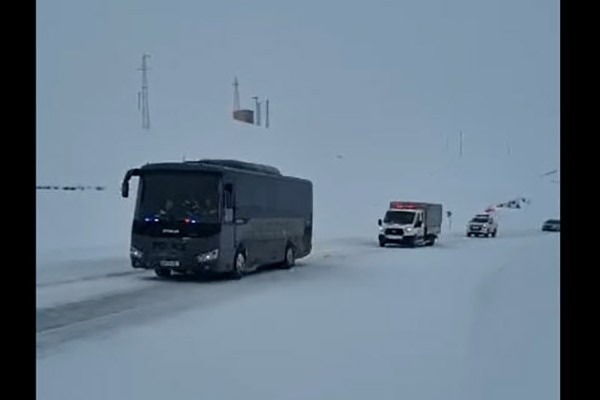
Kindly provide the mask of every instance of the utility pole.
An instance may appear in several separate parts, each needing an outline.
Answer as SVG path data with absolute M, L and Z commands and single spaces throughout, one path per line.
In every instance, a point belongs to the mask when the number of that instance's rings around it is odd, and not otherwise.
M 138 109 L 142 114 L 142 128 L 146 130 L 150 130 L 150 115 L 149 104 L 148 81 L 147 72 L 149 68 L 148 67 L 147 60 L 150 56 L 145 53 L 142 57 L 142 65 L 138 70 L 142 71 L 142 83 L 141 90 L 138 94 Z
M 234 87 L 234 101 L 233 110 L 234 112 L 240 110 L 240 100 L 239 89 L 239 85 L 237 77 L 236 78 L 235 76 L 233 85 Z
M 257 96 L 254 96 L 251 98 L 255 100 L 255 107 L 256 121 L 256 125 L 259 126 L 261 125 L 261 116 L 260 103 Z
M 265 125 L 266 128 L 269 128 L 269 101 L 267 98 L 265 101 L 266 114 Z

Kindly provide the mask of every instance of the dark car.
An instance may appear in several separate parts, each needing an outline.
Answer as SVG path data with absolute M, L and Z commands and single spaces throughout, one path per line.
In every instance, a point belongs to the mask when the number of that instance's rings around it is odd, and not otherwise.
M 542 227 L 542 231 L 560 232 L 560 220 L 556 219 L 550 219 L 546 221 L 545 221 Z

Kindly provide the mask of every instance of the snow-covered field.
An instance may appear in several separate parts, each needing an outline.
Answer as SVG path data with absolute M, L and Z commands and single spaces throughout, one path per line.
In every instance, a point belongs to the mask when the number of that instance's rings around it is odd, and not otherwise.
M 520 210 L 500 210 L 497 217 L 500 226 L 498 238 L 468 238 L 463 234 L 467 215 L 481 211 L 490 192 L 449 191 L 456 211 L 451 232 L 446 221 L 440 241 L 433 248 L 379 248 L 376 242 L 378 210 L 368 205 L 358 212 L 354 202 L 338 213 L 353 216 L 339 226 L 320 223 L 312 254 L 291 271 L 263 271 L 239 281 L 176 279 L 166 281 L 155 278 L 152 272 L 132 270 L 127 259 L 131 204 L 112 193 L 38 193 L 37 228 L 37 393 L 39 399 L 199 399 L 282 399 L 365 399 L 504 399 L 559 398 L 559 235 L 540 232 L 542 219 L 559 216 L 555 186 L 530 181 L 532 204 Z M 485 187 L 485 179 L 465 169 L 445 171 L 463 177 L 464 187 Z M 327 191 L 317 187 L 315 209 L 327 214 Z M 496 181 L 498 192 L 509 192 L 510 181 L 503 185 Z M 465 193 L 473 193 L 468 202 L 458 202 Z M 374 195 L 362 192 L 356 202 Z
M 432 249 L 377 248 L 373 236 L 328 242 L 315 248 L 315 254 L 290 271 L 265 271 L 236 282 L 188 280 L 159 281 L 147 272 L 84 279 L 76 282 L 38 284 L 38 337 L 37 393 L 39 399 L 162 399 L 166 398 L 355 399 L 373 398 L 382 399 L 504 399 L 559 398 L 559 234 L 543 234 L 537 226 L 527 226 L 515 218 L 497 239 L 467 238 L 461 232 L 449 233 Z M 105 260 L 104 270 L 129 272 L 125 259 Z M 80 261 L 81 268 L 99 269 L 88 261 Z
M 251 159 L 282 166 L 285 173 L 309 177 L 314 182 L 315 236 L 314 253 L 292 271 L 265 271 L 238 281 L 157 280 L 151 272 L 133 270 L 127 261 L 133 201 L 120 198 L 116 190 L 101 192 L 39 192 L 37 199 L 37 393 L 39 399 L 284 399 L 496 399 L 559 398 L 559 234 L 543 234 L 540 229 L 543 219 L 560 217 L 558 186 L 539 178 L 534 170 L 495 159 L 482 163 L 475 154 L 457 162 L 438 148 L 437 161 L 422 169 L 410 169 L 410 161 L 396 161 L 393 146 L 378 150 L 383 162 L 364 165 L 347 159 L 360 154 L 360 144 L 347 151 L 345 159 L 332 161 L 327 154 L 312 154 L 313 164 L 291 156 L 280 162 L 257 150 L 267 152 L 259 142 Z M 452 231 L 445 220 L 441 240 L 431 249 L 378 248 L 376 244 L 377 222 L 391 199 L 438 201 L 453 212 Z M 499 210 L 499 236 L 493 239 L 464 237 L 466 220 L 489 205 L 509 200 L 524 195 L 533 201 L 521 210 Z M 399 174 L 377 174 L 378 169 L 399 166 L 404 167 Z M 110 168 L 111 175 L 118 176 L 118 168 Z

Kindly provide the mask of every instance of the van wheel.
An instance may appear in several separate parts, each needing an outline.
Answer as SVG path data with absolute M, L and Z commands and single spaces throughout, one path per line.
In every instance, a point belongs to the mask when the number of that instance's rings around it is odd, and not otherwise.
M 242 248 L 236 251 L 233 264 L 233 269 L 231 273 L 231 278 L 235 280 L 239 280 L 244 276 L 246 268 L 246 257 L 245 253 Z
M 496 230 L 492 233 L 492 237 L 496 237 L 497 233 L 497 230 Z
M 154 271 L 157 276 L 163 278 L 167 278 L 171 276 L 171 270 L 167 268 L 156 268 Z
M 283 265 L 281 266 L 285 269 L 289 269 L 295 266 L 295 253 L 294 249 L 292 245 L 288 244 L 286 247 Z
M 380 247 L 384 247 L 386 246 L 386 242 L 385 239 L 379 238 L 379 245 Z

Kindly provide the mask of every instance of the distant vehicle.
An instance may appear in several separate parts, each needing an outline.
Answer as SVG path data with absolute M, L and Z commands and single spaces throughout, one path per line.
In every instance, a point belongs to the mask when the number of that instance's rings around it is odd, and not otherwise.
M 477 214 L 467 225 L 467 236 L 483 236 L 490 237 L 488 236 L 496 237 L 498 229 L 498 223 L 492 215 L 488 214 Z
M 285 268 L 291 268 L 297 259 L 307 256 L 312 251 L 313 219 L 313 200 L 312 183 L 308 180 L 283 175 L 274 167 L 232 160 L 202 160 L 198 161 L 148 164 L 128 171 L 122 183 L 122 197 L 128 197 L 130 179 L 134 176 L 140 177 L 133 220 L 130 257 L 133 268 L 153 269 L 159 277 L 169 277 L 172 272 L 185 273 L 225 273 L 236 279 L 266 264 L 279 264 Z
M 412 247 L 423 245 L 433 245 L 441 232 L 442 220 L 443 212 L 441 204 L 435 204 L 416 202 L 410 202 L 392 201 L 384 217 L 383 221 L 379 218 L 378 223 L 380 230 L 378 238 L 380 247 L 385 247 L 388 243 L 401 244 L 405 244 Z
M 542 231 L 559 232 L 560 232 L 560 220 L 558 219 L 548 219 L 550 220 L 546 220 L 542 226 Z

